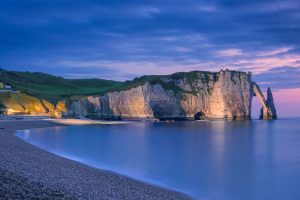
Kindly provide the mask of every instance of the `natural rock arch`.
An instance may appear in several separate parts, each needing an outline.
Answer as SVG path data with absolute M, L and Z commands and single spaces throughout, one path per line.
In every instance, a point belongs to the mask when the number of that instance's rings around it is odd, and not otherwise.
M 197 112 L 194 116 L 195 121 L 196 120 L 200 120 L 205 118 L 205 113 L 201 111 L 199 112 Z
M 265 120 L 277 119 L 277 117 L 275 105 L 273 100 L 273 96 L 270 87 L 268 87 L 267 94 L 267 101 L 265 98 L 258 85 L 254 82 L 253 83 L 253 93 L 255 97 L 256 95 L 258 99 L 262 106 L 260 115 L 260 119 Z

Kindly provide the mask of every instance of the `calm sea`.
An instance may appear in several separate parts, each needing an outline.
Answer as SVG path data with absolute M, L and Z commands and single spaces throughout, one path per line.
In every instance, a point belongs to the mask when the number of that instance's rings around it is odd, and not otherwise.
M 37 129 L 17 132 L 17 136 L 32 144 L 51 152 L 96 167 L 118 172 L 143 181 L 188 193 L 198 199 L 225 200 L 245 200 L 249 199 L 274 200 L 300 200 L 300 119 L 290 119 L 288 120 L 264 121 L 255 120 L 251 121 L 234 121 L 230 122 L 220 121 L 192 121 L 168 123 L 160 122 L 131 122 L 127 124 L 110 125 L 78 126 L 60 127 Z

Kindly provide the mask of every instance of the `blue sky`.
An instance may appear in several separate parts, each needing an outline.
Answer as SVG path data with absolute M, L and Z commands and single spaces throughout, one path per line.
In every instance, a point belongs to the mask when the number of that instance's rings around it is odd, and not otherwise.
M 271 86 L 274 90 L 300 88 L 300 0 L 272 1 L 268 0 L 214 0 L 210 1 L 188 0 L 109 0 L 103 1 L 83 0 L 0 0 L 0 67 L 10 70 L 29 71 L 40 71 L 70 78 L 77 78 L 88 77 L 121 80 L 129 79 L 146 74 L 167 74 L 179 71 L 204 70 L 215 71 L 226 68 L 236 70 L 253 71 L 255 80 L 260 83 L 262 87 Z

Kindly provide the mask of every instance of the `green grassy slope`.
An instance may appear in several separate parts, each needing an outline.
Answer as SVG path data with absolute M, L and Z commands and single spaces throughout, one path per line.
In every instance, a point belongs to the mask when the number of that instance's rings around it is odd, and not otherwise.
M 119 86 L 116 90 L 127 90 L 138 86 L 143 85 L 147 82 L 148 82 L 153 85 L 154 84 L 159 84 L 166 90 L 171 90 L 176 93 L 180 92 L 185 93 L 194 93 L 194 91 L 190 92 L 189 91 L 185 91 L 181 88 L 180 87 L 175 85 L 174 81 L 179 80 L 184 80 L 193 87 L 194 82 L 199 79 L 199 73 L 203 74 L 206 82 L 209 81 L 209 76 L 216 76 L 216 73 L 209 72 L 205 71 L 191 71 L 189 72 L 179 72 L 169 75 L 147 75 L 137 78 L 136 78 L 131 81 L 126 81 L 124 84 Z M 172 81 L 166 82 L 161 79 L 167 79 L 174 80 Z
M 15 89 L 22 92 L 35 96 L 49 100 L 53 102 L 56 102 L 62 98 L 73 95 L 85 95 L 103 93 L 109 90 L 113 90 L 123 84 L 122 82 L 113 81 L 100 79 L 75 79 L 77 80 L 66 79 L 43 73 L 19 72 L 12 71 L 0 70 L 0 81 L 11 85 Z
M 134 79 L 130 81 L 123 82 L 119 82 L 110 80 L 98 79 L 66 79 L 48 74 L 35 72 L 36 73 L 26 72 L 7 71 L 0 68 L 0 81 L 10 85 L 17 90 L 37 97 L 42 98 L 55 103 L 64 97 L 68 97 L 74 95 L 85 95 L 102 94 L 111 91 L 117 91 L 126 90 L 145 84 L 147 81 L 151 84 L 160 84 L 167 90 L 172 90 L 176 92 L 180 92 L 182 90 L 172 82 L 167 83 L 162 81 L 162 78 L 169 78 L 174 80 L 181 79 L 186 79 L 191 85 L 194 80 L 198 78 L 197 73 L 200 71 L 184 72 L 180 72 L 169 75 L 152 75 L 139 77 Z M 200 72 L 207 76 L 212 72 Z
M 83 95 L 97 94 L 115 90 L 125 90 L 142 85 L 146 82 L 153 84 L 161 84 L 167 89 L 179 89 L 172 83 L 166 83 L 161 80 L 163 78 L 168 78 L 174 80 L 180 79 L 184 79 L 188 82 L 192 83 L 194 80 L 199 78 L 197 74 L 199 72 L 207 77 L 211 74 L 216 74 L 214 73 L 202 71 L 180 72 L 169 75 L 149 75 L 136 78 L 130 81 L 122 82 L 100 79 L 66 79 L 48 74 L 36 72 L 23 72 L 9 71 L 0 69 L 0 81 L 10 85 L 14 88 L 19 91 L 25 92 L 29 94 L 36 95 L 43 97 L 60 96 Z

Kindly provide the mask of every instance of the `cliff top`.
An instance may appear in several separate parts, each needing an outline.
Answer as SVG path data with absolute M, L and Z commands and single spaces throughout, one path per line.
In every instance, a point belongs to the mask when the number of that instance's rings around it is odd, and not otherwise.
M 16 90 L 36 96 L 44 98 L 55 102 L 62 98 L 62 97 L 74 95 L 87 95 L 100 93 L 118 87 L 123 84 L 122 82 L 100 79 L 66 79 L 52 75 L 38 72 L 30 73 L 32 72 L 23 72 L 9 71 L 0 69 L 0 82 L 10 85 Z
M 158 84 L 162 85 L 162 87 L 168 90 L 172 90 L 176 92 L 183 91 L 180 87 L 177 86 L 173 83 L 179 80 L 184 80 L 191 86 L 193 86 L 193 83 L 201 78 L 203 81 L 207 82 L 211 80 L 217 80 L 221 72 L 225 72 L 243 74 L 247 74 L 246 72 L 236 71 L 234 71 L 226 69 L 227 70 L 220 70 L 219 72 L 201 71 L 179 72 L 168 75 L 145 75 L 141 77 L 136 78 L 130 81 L 125 81 L 125 83 L 115 90 L 121 91 L 126 90 L 137 87 L 137 86 L 144 85 L 147 81 L 151 84 Z M 183 92 L 187 92 L 189 91 L 185 91 Z
M 100 94 L 112 91 L 119 91 L 126 90 L 145 84 L 147 81 L 151 84 L 160 84 L 166 89 L 176 91 L 174 92 L 182 91 L 182 89 L 174 84 L 174 81 L 184 79 L 192 85 L 193 81 L 201 76 L 207 81 L 212 78 L 218 78 L 219 72 L 199 71 L 183 72 L 179 72 L 169 75 L 146 75 L 129 81 L 121 82 L 111 80 L 97 79 L 67 79 L 44 73 L 36 72 L 19 72 L 0 69 L 0 82 L 11 85 L 16 90 L 46 99 L 52 102 L 56 102 L 62 98 L 74 95 L 87 95 Z M 246 72 L 230 71 L 236 73 L 244 73 Z M 173 80 L 173 82 L 167 81 L 169 80 Z

